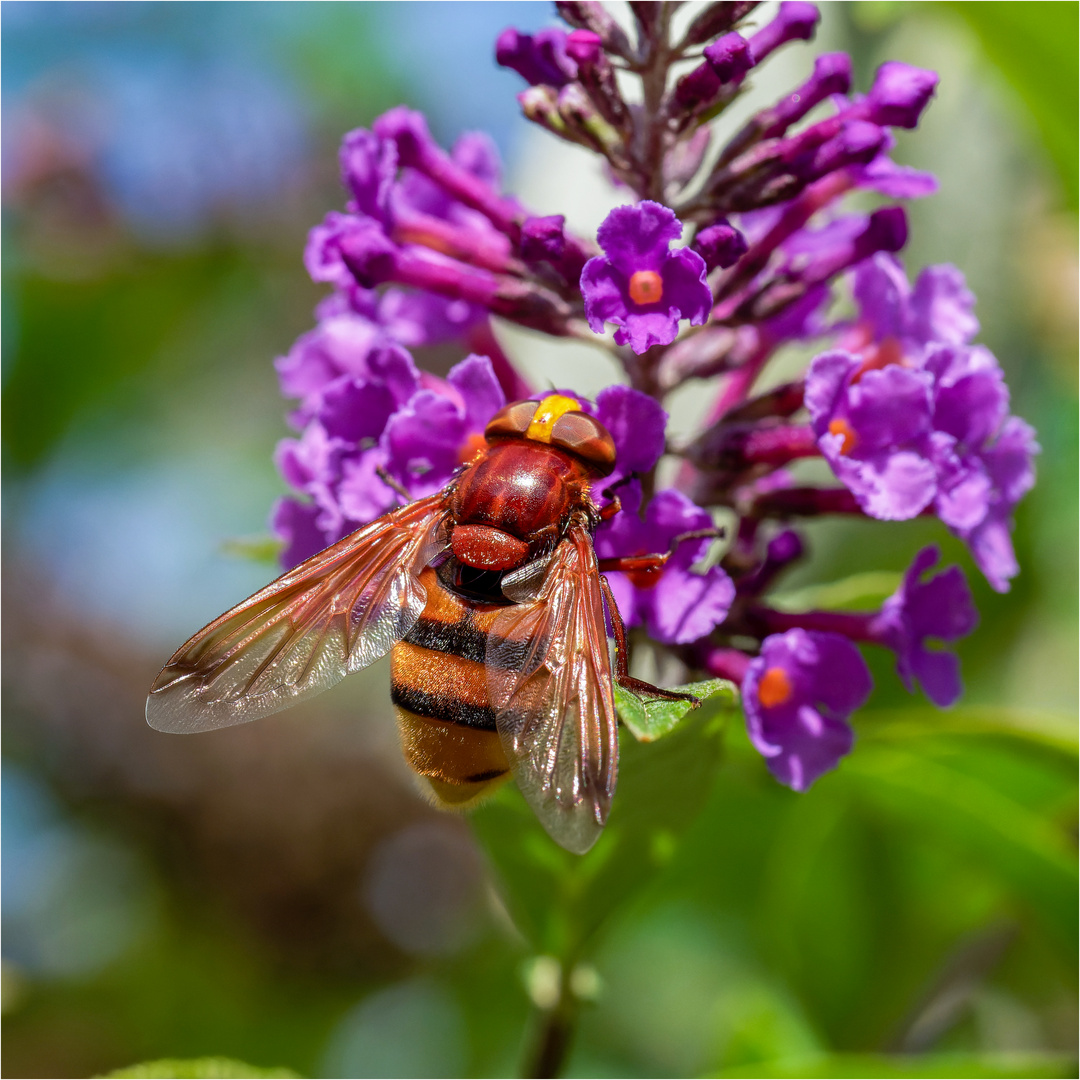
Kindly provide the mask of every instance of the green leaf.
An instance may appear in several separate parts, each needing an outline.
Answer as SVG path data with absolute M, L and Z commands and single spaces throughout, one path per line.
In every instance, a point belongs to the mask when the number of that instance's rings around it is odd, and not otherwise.
M 284 1068 L 259 1068 L 234 1059 L 222 1057 L 206 1057 L 193 1059 L 164 1059 L 138 1064 L 101 1075 L 118 1080 L 166 1080 L 185 1078 L 200 1080 L 243 1078 L 281 1078 L 288 1080 L 298 1077 L 297 1073 Z
M 692 703 L 684 700 L 669 700 L 657 698 L 644 698 L 615 684 L 614 688 L 616 709 L 620 720 L 640 742 L 652 742 L 669 734 L 692 709 Z M 734 684 L 722 679 L 713 679 L 672 688 L 677 691 L 691 694 L 698 698 L 704 707 L 707 701 L 718 707 L 734 708 L 738 706 L 738 692 Z
M 1029 1054 L 998 1054 L 937 1053 L 921 1055 L 844 1054 L 815 1055 L 807 1058 L 771 1061 L 714 1074 L 721 1077 L 913 1078 L 964 1077 L 1017 1078 L 1065 1077 L 1075 1076 L 1075 1064 L 1063 1055 Z
M 946 739 L 927 737 L 923 743 L 864 740 L 843 766 L 847 782 L 855 784 L 865 799 L 920 830 L 945 839 L 991 868 L 1037 911 L 1059 939 L 1072 949 L 1076 936 L 1075 907 L 1076 883 L 1075 853 L 1067 830 L 1073 816 L 1059 802 L 1073 784 L 1071 763 L 1069 778 L 1057 776 L 1065 756 L 1056 754 L 1050 768 L 1036 760 L 1024 760 L 1016 748 L 995 754 L 989 738 L 981 740 L 985 745 L 970 744 L 963 752 L 951 752 Z

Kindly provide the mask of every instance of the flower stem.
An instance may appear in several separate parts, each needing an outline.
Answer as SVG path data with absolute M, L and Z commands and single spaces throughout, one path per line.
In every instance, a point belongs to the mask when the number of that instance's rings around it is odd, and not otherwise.
M 553 1006 L 542 1013 L 542 1024 L 533 1052 L 523 1073 L 524 1077 L 550 1080 L 560 1076 L 564 1070 L 570 1049 L 577 1017 L 578 1002 L 569 985 L 569 965 L 563 965 L 559 987 L 559 998 Z

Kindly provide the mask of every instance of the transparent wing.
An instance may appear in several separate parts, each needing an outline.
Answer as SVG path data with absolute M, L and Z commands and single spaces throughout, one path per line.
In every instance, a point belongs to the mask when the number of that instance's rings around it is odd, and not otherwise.
M 582 529 L 574 529 L 556 550 L 535 599 L 505 608 L 491 624 L 486 655 L 489 691 L 498 729 L 521 791 L 551 836 L 566 849 L 582 854 L 594 844 L 606 821 L 617 778 L 618 738 L 604 610 L 597 565 L 590 536 Z
M 441 494 L 392 512 L 305 561 L 195 634 L 167 663 L 153 684 L 146 706 L 147 722 L 160 731 L 184 733 L 230 726 L 276 712 L 327 689 L 349 673 L 375 662 L 410 631 L 425 606 L 426 594 L 417 577 L 445 543 Z

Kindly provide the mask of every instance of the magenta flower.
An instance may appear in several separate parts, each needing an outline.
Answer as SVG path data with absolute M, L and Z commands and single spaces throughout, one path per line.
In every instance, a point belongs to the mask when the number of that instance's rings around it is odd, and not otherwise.
M 930 266 L 923 270 L 912 287 L 899 260 L 892 255 L 881 253 L 861 263 L 854 273 L 853 291 L 859 310 L 859 321 L 875 342 L 884 343 L 892 339 L 902 346 L 906 355 L 917 359 L 931 343 L 965 345 L 978 333 L 979 323 L 974 314 L 975 298 L 966 285 L 963 274 L 951 265 Z
M 602 334 L 605 321 L 616 325 L 615 343 L 629 344 L 635 353 L 645 353 L 653 345 L 668 345 L 677 337 L 679 320 L 685 318 L 693 325 L 701 325 L 707 318 L 713 298 L 705 281 L 706 267 L 701 255 L 686 248 L 670 250 L 671 243 L 682 236 L 682 225 L 670 209 L 647 199 L 639 204 L 614 208 L 599 228 L 597 238 L 606 255 L 588 260 L 581 275 L 581 288 L 588 323 L 594 332 Z
M 270 520 L 271 531 L 284 542 L 279 558 L 282 566 L 287 569 L 297 565 L 326 546 L 327 542 L 324 531 L 316 524 L 319 511 L 315 505 L 285 496 L 275 504 Z
M 866 514 L 884 520 L 902 520 L 916 516 L 932 502 L 937 492 L 937 472 L 932 435 L 933 377 L 927 372 L 892 366 L 862 373 L 862 361 L 849 353 L 834 351 L 815 356 L 806 378 L 805 400 L 819 447 L 841 482 L 853 493 Z
M 917 680 L 933 703 L 941 708 L 953 704 L 962 693 L 958 658 L 950 651 L 927 648 L 927 640 L 953 642 L 971 633 L 979 621 L 963 572 L 958 566 L 952 566 L 926 580 L 921 579 L 941 559 L 937 546 L 929 546 L 918 552 L 898 591 L 886 601 L 873 623 L 874 637 L 897 653 L 897 670 L 909 690 L 913 690 L 913 683 Z
M 996 591 L 1006 591 L 1018 569 L 1010 538 L 1013 509 L 1034 483 L 1033 457 L 1040 451 L 1031 427 L 1009 414 L 1009 395 L 998 361 L 986 348 L 968 344 L 978 330 L 973 298 L 960 272 L 951 266 L 927 267 L 911 288 L 898 261 L 884 254 L 863 263 L 854 274 L 859 321 L 841 341 L 861 354 L 826 353 L 815 359 L 807 376 L 806 401 L 822 452 L 867 513 L 880 518 L 912 516 L 929 508 L 969 545 L 976 562 Z
M 667 644 L 688 644 L 706 636 L 725 619 L 736 592 L 730 577 L 718 565 L 698 574 L 690 568 L 708 550 L 708 539 L 682 542 L 661 571 L 614 573 L 607 575 L 620 612 L 628 626 L 644 625 L 651 639 Z M 597 553 L 601 558 L 666 552 L 677 535 L 713 527 L 711 516 L 680 492 L 669 489 L 656 494 L 646 507 L 644 519 L 628 511 L 620 514 L 596 536 Z
M 616 465 L 611 475 L 594 485 L 594 496 L 603 502 L 602 490 L 633 474 L 644 475 L 655 467 L 665 449 L 665 432 L 668 415 L 654 399 L 645 394 L 624 385 L 616 385 L 604 389 L 598 394 L 594 409 L 585 404 L 586 411 L 592 411 L 611 434 L 616 448 Z M 634 482 L 620 485 L 618 492 L 622 504 L 628 511 L 636 511 L 640 504 L 640 483 Z
M 768 768 L 778 780 L 797 791 L 806 791 L 817 778 L 834 767 L 852 748 L 854 735 L 847 721 L 849 716 L 867 700 L 873 685 L 870 674 L 856 646 L 838 634 L 794 629 L 765 638 L 759 655 L 750 662 L 741 686 L 749 736 L 756 749 L 765 757 Z
M 414 498 L 433 493 L 446 484 L 459 466 L 470 460 L 483 445 L 483 431 L 491 417 L 507 403 L 489 358 L 472 355 L 453 367 L 444 382 L 428 377 L 429 388 L 421 389 L 401 409 L 388 419 L 380 446 L 387 453 L 387 470 L 405 486 Z
M 977 564 L 995 591 L 1004 592 L 1019 569 L 1011 543 L 1012 511 L 1035 483 L 1033 458 L 1040 450 L 1033 429 L 1022 419 L 1008 415 L 1008 391 L 996 359 L 982 347 L 957 348 L 943 347 L 929 354 L 925 366 L 935 377 L 935 424 L 943 433 L 939 455 L 939 489 L 935 507 L 938 516 L 967 543 Z
M 368 354 L 364 373 L 333 379 L 307 401 L 308 423 L 299 439 L 282 440 L 275 455 L 279 471 L 290 486 L 308 496 L 309 504 L 288 498 L 278 503 L 271 525 L 287 543 L 282 562 L 291 566 L 390 509 L 401 497 L 378 476 L 381 469 L 395 478 L 414 499 L 433 492 L 448 482 L 456 468 L 480 449 L 485 424 L 506 401 L 488 357 L 470 356 L 453 367 L 445 380 L 417 372 L 404 348 L 396 346 Z

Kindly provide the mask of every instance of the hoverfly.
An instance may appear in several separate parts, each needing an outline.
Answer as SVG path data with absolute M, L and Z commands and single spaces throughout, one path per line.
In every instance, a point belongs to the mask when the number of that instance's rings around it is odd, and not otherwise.
M 653 696 L 696 699 L 641 682 L 628 675 L 625 628 L 602 570 L 657 572 L 671 552 L 597 561 L 592 542 L 596 528 L 621 509 L 612 487 L 602 509 L 590 497 L 591 483 L 615 470 L 615 446 L 609 431 L 568 395 L 510 403 L 485 427 L 485 445 L 442 491 L 395 509 L 303 562 L 195 634 L 168 661 L 150 689 L 146 719 L 158 731 L 185 733 L 226 727 L 285 709 L 390 653 L 392 694 L 405 758 L 442 808 L 467 808 L 511 773 L 551 837 L 572 852 L 588 851 L 605 824 L 616 783 L 619 744 L 612 682 Z M 605 604 L 617 647 L 612 671 L 605 622 Z

